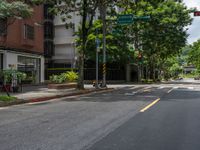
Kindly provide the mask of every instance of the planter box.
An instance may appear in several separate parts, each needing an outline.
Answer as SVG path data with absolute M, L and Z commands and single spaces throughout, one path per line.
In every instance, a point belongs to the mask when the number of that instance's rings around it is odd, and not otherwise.
M 48 88 L 51 89 L 64 89 L 77 88 L 77 83 L 65 83 L 63 84 L 48 84 Z

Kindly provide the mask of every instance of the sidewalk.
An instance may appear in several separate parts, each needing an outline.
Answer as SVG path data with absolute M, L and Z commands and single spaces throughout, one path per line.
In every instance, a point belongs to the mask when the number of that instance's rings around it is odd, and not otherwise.
M 18 100 L 14 102 L 8 103 L 1 105 L 1 103 L 0 102 L 0 107 L 3 106 L 18 104 L 32 102 L 37 102 L 49 100 L 57 98 L 72 96 L 80 95 L 82 94 L 86 94 L 94 92 L 109 91 L 114 90 L 111 88 L 105 89 L 101 89 L 97 90 L 91 85 L 86 85 L 84 90 L 79 90 L 74 88 L 68 89 L 49 89 L 48 90 L 47 85 L 41 85 L 39 86 L 23 86 L 22 91 L 23 92 L 17 93 L 10 93 L 10 95 L 16 97 Z M 0 93 L 0 94 L 5 95 L 7 94 L 5 93 Z
M 80 92 L 80 91 L 74 88 L 72 89 L 48 89 L 46 85 L 42 85 L 44 86 L 27 86 L 23 87 L 22 92 L 23 93 L 11 93 L 11 96 L 17 97 L 19 99 L 29 100 L 41 98 L 47 97 L 60 96 L 72 93 L 75 93 Z M 89 89 L 92 90 L 92 88 Z

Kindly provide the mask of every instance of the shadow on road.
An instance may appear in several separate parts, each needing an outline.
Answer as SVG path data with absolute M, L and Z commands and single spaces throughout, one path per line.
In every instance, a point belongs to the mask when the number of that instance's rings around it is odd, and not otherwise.
M 166 89 L 162 89 L 152 88 L 149 90 L 143 91 L 143 87 L 132 89 L 130 87 L 126 87 L 124 88 L 119 89 L 121 90 L 116 90 L 111 92 L 105 93 L 99 93 L 91 94 L 86 96 L 82 96 L 78 98 L 74 98 L 73 101 L 79 101 L 96 102 L 112 102 L 129 101 L 151 101 L 157 98 L 162 95 L 166 92 Z M 73 100 L 71 99 L 65 99 L 61 101 L 65 101 L 67 102 Z

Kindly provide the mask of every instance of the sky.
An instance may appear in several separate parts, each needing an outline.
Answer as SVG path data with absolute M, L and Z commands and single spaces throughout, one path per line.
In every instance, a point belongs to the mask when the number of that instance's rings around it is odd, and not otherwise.
M 194 18 L 193 22 L 191 26 L 189 26 L 188 34 L 191 35 L 188 38 L 188 43 L 191 44 L 199 39 L 200 39 L 200 16 L 198 17 L 193 17 L 193 15 L 191 16 Z M 200 0 L 183 0 L 183 1 L 186 5 L 188 8 L 192 8 L 196 7 L 198 11 L 199 9 L 200 11 Z

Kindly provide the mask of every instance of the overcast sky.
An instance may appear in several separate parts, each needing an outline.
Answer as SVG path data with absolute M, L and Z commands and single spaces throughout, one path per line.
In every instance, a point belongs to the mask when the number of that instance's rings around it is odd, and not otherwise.
M 191 26 L 189 26 L 189 28 L 188 32 L 190 35 L 188 39 L 188 43 L 190 44 L 194 42 L 199 39 L 200 39 L 200 16 L 198 17 L 194 17 L 194 18 L 193 22 Z M 199 10 L 200 10 L 200 0 L 182 0 L 185 2 L 186 6 L 190 7 L 188 8 L 195 7 Z M 193 18 L 193 15 L 192 16 Z

